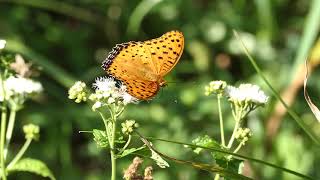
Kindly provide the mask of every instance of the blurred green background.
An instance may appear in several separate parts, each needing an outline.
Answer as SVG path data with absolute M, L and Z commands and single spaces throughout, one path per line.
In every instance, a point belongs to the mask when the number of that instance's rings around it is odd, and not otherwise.
M 67 89 L 78 79 L 90 84 L 98 76 L 105 75 L 100 65 L 115 44 L 135 40 L 141 41 L 158 37 L 169 30 L 181 30 L 185 36 L 185 49 L 180 61 L 174 69 L 165 79 L 170 82 L 168 87 L 163 88 L 153 100 L 128 106 L 122 119 L 135 119 L 140 125 L 140 131 L 143 135 L 191 143 L 192 138 L 206 134 L 219 139 L 219 123 L 215 97 L 204 97 L 204 87 L 210 80 L 224 80 L 231 84 L 249 82 L 259 85 L 270 95 L 272 94 L 254 70 L 232 33 L 233 28 L 241 33 L 243 40 L 269 80 L 277 91 L 281 92 L 291 88 L 296 88 L 292 95 L 293 107 L 309 126 L 320 134 L 319 125 L 315 120 L 304 99 L 301 86 L 295 87 L 294 80 L 299 71 L 294 68 L 294 64 L 299 63 L 295 60 L 306 25 L 306 18 L 312 6 L 310 0 L 214 0 L 100 0 L 65 0 L 61 1 L 27 0 L 0 0 L 0 39 L 7 39 L 7 50 L 21 54 L 28 60 L 41 67 L 41 74 L 38 78 L 43 84 L 45 91 L 43 96 L 35 101 L 28 101 L 23 110 L 19 113 L 12 143 L 15 150 L 24 142 L 21 126 L 31 121 L 41 126 L 40 141 L 33 143 L 26 155 L 45 161 L 58 179 L 84 179 L 88 180 L 109 179 L 110 173 L 109 154 L 96 147 L 90 134 L 77 132 L 97 128 L 103 128 L 102 122 L 87 104 L 76 104 L 67 98 Z M 312 176 L 316 179 L 320 178 L 320 150 L 289 115 L 277 116 L 277 101 L 272 96 L 269 103 L 265 108 L 261 108 L 250 115 L 246 122 L 253 132 L 253 137 L 242 150 L 241 154 L 271 162 L 298 172 Z M 171 167 L 166 169 L 159 169 L 151 160 L 145 159 L 144 165 L 153 165 L 155 179 L 179 179 L 183 180 L 200 179 L 213 179 L 213 175 L 207 172 L 194 169 L 188 166 L 170 163 Z M 293 176 L 259 164 L 246 162 L 244 174 L 255 179 L 298 179 Z M 161 142 L 154 142 L 155 146 L 162 152 L 181 159 L 211 162 L 208 156 L 197 157 L 184 147 Z M 316 99 L 320 91 L 320 85 L 316 79 L 320 74 L 315 70 L 309 84 L 310 95 Z M 233 122 L 228 104 L 224 101 L 224 114 L 228 136 L 232 133 Z M 118 172 L 119 178 L 134 156 L 129 156 L 119 161 Z M 26 173 L 13 174 L 9 179 L 41 179 L 40 177 Z M 270 120 L 275 116 L 275 124 Z

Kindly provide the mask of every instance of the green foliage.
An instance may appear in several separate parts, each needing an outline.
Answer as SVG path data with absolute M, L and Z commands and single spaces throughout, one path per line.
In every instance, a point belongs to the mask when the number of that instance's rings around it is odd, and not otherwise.
M 93 138 L 96 143 L 97 143 L 98 147 L 103 148 L 109 148 L 109 144 L 108 139 L 106 132 L 101 130 L 95 129 L 93 129 L 93 134 L 94 138 Z
M 108 153 L 91 144 L 93 136 L 77 132 L 81 130 L 103 129 L 103 124 L 99 120 L 100 116 L 94 113 L 85 104 L 75 105 L 66 99 L 66 88 L 77 80 L 84 80 L 88 85 L 98 76 L 105 75 L 100 65 L 115 44 L 134 40 L 141 41 L 159 36 L 165 32 L 174 29 L 181 30 L 186 38 L 185 49 L 179 63 L 165 78 L 169 82 L 167 87 L 160 90 L 158 96 L 151 101 L 129 106 L 120 119 L 135 119 L 140 125 L 142 135 L 184 142 L 189 142 L 200 134 L 207 134 L 213 139 L 219 139 L 219 124 L 217 106 L 211 99 L 203 95 L 204 84 L 212 80 L 222 80 L 235 84 L 245 82 L 257 84 L 265 90 L 268 89 L 255 71 L 232 34 L 232 29 L 248 35 L 243 40 L 265 76 L 278 94 L 288 87 L 298 87 L 291 80 L 302 73 L 292 66 L 300 65 L 318 32 L 317 27 L 319 18 L 315 16 L 319 10 L 319 1 L 289 0 L 275 1 L 260 0 L 250 4 L 246 0 L 228 1 L 223 0 L 211 1 L 175 0 L 150 1 L 80 0 L 75 2 L 71 0 L 57 1 L 29 0 L 0 0 L 0 39 L 7 39 L 7 44 L 2 53 L 20 53 L 28 60 L 41 67 L 38 79 L 44 84 L 45 94 L 33 102 L 28 102 L 17 117 L 16 128 L 28 123 L 38 124 L 41 128 L 41 141 L 33 144 L 27 153 L 47 162 L 54 173 L 60 179 L 99 179 L 106 178 L 105 170 Z M 274 136 L 269 136 L 271 132 L 267 125 L 278 111 L 277 100 L 273 96 L 265 108 L 257 111 L 245 119 L 245 124 L 252 129 L 253 135 L 247 147 L 238 152 L 242 155 L 278 165 L 276 169 L 249 160 L 249 176 L 255 179 L 284 179 L 288 176 L 279 166 L 319 179 L 320 175 L 316 167 L 320 166 L 319 149 L 295 122 L 290 116 L 281 116 L 273 125 Z M 180 179 L 187 176 L 190 180 L 211 178 L 211 173 L 170 162 L 170 168 L 154 170 L 156 179 L 164 180 L 173 177 Z M 293 97 L 291 107 L 307 125 L 306 131 L 314 131 L 313 137 L 319 137 L 319 123 L 315 122 L 312 113 L 308 109 L 301 92 L 297 90 Z M 160 151 L 182 159 L 192 159 L 196 154 L 181 147 L 176 147 L 166 142 L 154 144 Z M 317 79 L 320 73 L 316 70 L 310 79 L 308 87 L 311 98 L 317 99 L 320 89 Z M 124 156 L 118 168 L 118 180 L 122 177 L 122 168 L 132 161 L 132 156 Z M 223 106 L 222 111 L 227 122 L 233 122 L 229 106 Z M 23 136 L 14 134 L 15 139 L 12 143 L 13 152 L 23 141 Z M 226 136 L 232 132 L 232 124 L 225 123 Z M 291 142 L 295 142 L 299 138 L 299 146 L 278 146 Z M 203 161 L 212 162 L 212 156 L 200 156 Z M 140 146 L 140 142 L 132 141 L 130 148 Z M 287 154 L 287 149 L 296 151 Z M 272 91 L 267 91 L 267 95 L 272 95 Z M 14 172 L 13 179 L 17 177 Z M 32 178 L 22 177 L 27 180 Z
M 136 148 L 125 149 L 122 153 L 117 155 L 118 158 L 122 158 L 126 156 L 137 152 L 138 151 L 139 151 L 145 148 L 143 145 L 142 147 Z
M 47 177 L 51 179 L 51 180 L 55 180 L 55 178 L 52 173 L 48 168 L 45 163 L 39 160 L 30 158 L 24 158 L 20 160 L 17 163 L 9 169 L 7 169 L 8 173 L 15 172 L 23 171 L 33 173 L 39 175 L 43 177 Z

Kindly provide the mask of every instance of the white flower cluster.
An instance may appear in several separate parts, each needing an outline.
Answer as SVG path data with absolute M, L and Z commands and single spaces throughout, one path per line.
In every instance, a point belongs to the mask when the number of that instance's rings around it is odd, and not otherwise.
M 5 48 L 6 42 L 6 40 L 0 39 L 0 50 Z
M 257 105 L 262 105 L 266 104 L 268 100 L 268 96 L 261 90 L 259 86 L 250 84 L 241 84 L 238 88 L 231 86 L 227 86 L 225 93 L 229 100 L 235 103 L 241 103 L 239 104 L 247 103 Z
M 129 103 L 134 103 L 138 102 L 138 99 L 134 97 L 127 93 L 127 89 L 126 86 L 120 83 L 118 87 L 115 79 L 111 77 L 101 77 L 96 79 L 95 83 L 93 83 L 93 87 L 95 88 L 95 93 L 94 93 L 89 96 L 89 99 L 95 102 L 95 103 L 92 108 L 94 110 L 101 107 L 105 105 L 116 104 L 123 104 L 125 105 Z
M 4 98 L 8 99 L 13 96 L 26 97 L 36 94 L 41 93 L 43 90 L 41 83 L 27 78 L 10 76 L 8 79 L 4 80 L 3 85 L 4 83 L 5 96 L 7 96 L 5 98 L 2 90 L 2 85 L 0 82 L 0 101 L 2 101 L 5 99 Z

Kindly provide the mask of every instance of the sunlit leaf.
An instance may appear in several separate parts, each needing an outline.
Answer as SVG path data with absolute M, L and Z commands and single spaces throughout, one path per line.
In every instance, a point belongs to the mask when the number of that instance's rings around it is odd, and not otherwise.
M 124 150 L 121 154 L 116 157 L 121 158 L 131 154 L 140 150 L 144 149 L 146 147 L 144 146 L 137 148 L 132 148 Z
M 101 130 L 95 129 L 93 129 L 94 142 L 95 141 L 97 143 L 98 147 L 104 148 L 109 147 L 108 137 L 107 136 L 106 132 Z
M 19 160 L 14 166 L 7 170 L 10 174 L 10 172 L 23 171 L 33 173 L 39 175 L 43 177 L 47 177 L 53 180 L 55 180 L 55 178 L 52 173 L 46 165 L 45 163 L 39 160 L 35 159 L 28 158 L 24 158 L 24 159 Z

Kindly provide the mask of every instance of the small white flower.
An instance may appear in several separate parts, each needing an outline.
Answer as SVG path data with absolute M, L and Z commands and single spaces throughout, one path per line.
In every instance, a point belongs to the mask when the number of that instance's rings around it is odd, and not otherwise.
M 5 48 L 6 44 L 6 40 L 0 39 L 0 50 Z
M 121 102 L 125 105 L 129 103 L 135 103 L 139 101 L 126 92 L 127 89 L 125 85 L 121 83 L 117 86 L 117 83 L 115 79 L 111 77 L 99 77 L 101 78 L 97 78 L 95 82 L 93 84 L 94 89 L 95 87 L 95 92 L 90 99 L 94 101 L 97 100 L 102 102 L 106 104 L 111 104 Z
M 35 94 L 37 94 L 43 91 L 43 87 L 42 87 L 41 83 L 38 82 L 33 80 L 21 77 L 17 77 L 11 76 L 9 78 L 4 81 L 4 87 L 6 95 L 6 99 L 10 98 L 12 96 L 29 96 Z M 0 92 L 0 101 L 3 101 L 4 97 L 3 98 L 2 87 L 0 84 L 1 91 Z
M 95 111 L 97 111 L 95 110 L 103 106 L 101 102 L 97 101 L 97 103 L 96 101 L 92 107 L 92 110 Z
M 241 84 L 238 88 L 231 86 L 227 86 L 226 90 L 226 94 L 229 98 L 230 101 L 243 102 L 255 103 L 257 105 L 262 105 L 266 104 L 268 100 L 268 96 L 261 90 L 259 86 L 250 84 Z
M 93 86 L 96 90 L 100 90 L 105 92 L 109 91 L 113 92 L 111 91 L 115 90 L 116 86 L 116 81 L 111 77 L 100 77 L 96 78 L 96 80 L 94 84 L 93 82 Z
M 129 103 L 137 103 L 139 100 L 136 98 L 127 93 L 124 93 L 122 97 L 123 98 L 123 102 L 125 105 Z

